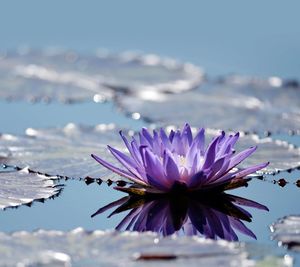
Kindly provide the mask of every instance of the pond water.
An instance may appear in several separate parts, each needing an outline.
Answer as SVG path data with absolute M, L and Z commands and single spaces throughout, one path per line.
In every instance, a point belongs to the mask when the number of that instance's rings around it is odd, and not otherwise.
M 58 230 L 67 231 L 79 227 L 89 230 L 99 230 L 114 229 L 126 215 L 128 211 L 106 218 L 112 210 L 91 218 L 92 214 L 102 207 L 126 195 L 113 189 L 113 185 L 109 186 L 105 183 L 99 184 L 97 182 L 72 180 L 62 180 L 57 183 L 64 184 L 63 189 L 58 196 L 43 203 L 35 202 L 29 207 L 24 205 L 17 208 L 9 208 L 0 212 L 0 231 L 8 233 L 21 230 L 32 231 L 39 229 Z M 10 103 L 2 101 L 0 107 L 1 114 L 11 114 L 9 117 L 2 115 L 1 125 L 5 132 L 17 134 L 23 134 L 25 129 L 29 127 L 37 127 L 62 126 L 69 122 L 92 125 L 113 122 L 126 128 L 138 129 L 147 124 L 139 120 L 134 120 L 123 115 L 110 103 L 98 104 L 92 102 L 72 105 L 65 105 L 57 103 L 45 104 L 32 104 L 24 102 Z M 238 234 L 239 240 L 252 244 L 267 245 L 277 251 L 277 242 L 271 239 L 270 225 L 283 216 L 299 213 L 298 201 L 300 188 L 295 183 L 300 177 L 300 172 L 296 170 L 291 173 L 283 172 L 276 175 L 266 176 L 264 181 L 254 178 L 248 186 L 231 191 L 228 193 L 253 200 L 268 207 L 270 211 L 265 211 L 253 208 L 246 208 L 253 216 L 252 222 L 245 225 L 257 236 L 257 241 L 244 234 Z M 280 138 L 285 139 L 299 145 L 300 141 L 298 136 L 279 135 Z M 283 178 L 290 183 L 283 187 L 272 181 L 278 179 Z M 299 255 L 291 253 L 294 257 L 299 260 Z M 285 254 L 283 248 L 278 254 Z
M 202 1 L 176 2 L 172 0 L 144 2 L 135 0 L 129 4 L 125 1 L 59 1 L 53 0 L 48 2 L 34 1 L 7 1 L 1 5 L 0 28 L 0 227 L 0 266 L 32 267 L 37 266 L 190 266 L 300 266 L 299 245 L 299 224 L 293 223 L 293 217 L 285 227 L 289 240 L 299 249 L 289 250 L 280 246 L 272 237 L 270 226 L 280 218 L 292 214 L 299 215 L 299 166 L 300 150 L 276 139 L 283 140 L 300 147 L 299 57 L 300 53 L 299 0 L 287 3 L 281 1 L 222 2 Z M 215 232 L 221 236 L 219 222 L 226 224 L 234 215 L 243 219 L 248 230 L 235 221 L 245 233 L 233 230 L 226 236 L 234 238 L 236 232 L 241 243 L 214 242 L 195 238 L 162 238 L 152 233 L 141 234 L 129 233 L 120 234 L 112 231 L 130 213 L 130 209 L 107 218 L 118 206 L 92 217 L 100 208 L 127 195 L 113 189 L 116 183 L 108 184 L 91 179 L 79 180 L 78 176 L 92 172 L 104 174 L 103 168 L 89 157 L 96 149 L 104 157 L 104 144 L 93 144 L 97 134 L 103 130 L 103 124 L 113 124 L 119 129 L 139 130 L 144 126 L 166 126 L 170 124 L 180 126 L 187 121 L 195 127 L 231 129 L 249 134 L 240 139 L 242 147 L 253 142 L 258 145 L 256 163 L 274 159 L 273 167 L 277 165 L 292 171 L 265 176 L 264 181 L 254 178 L 247 186 L 227 192 L 268 206 L 269 211 L 258 209 L 258 204 L 249 201 L 255 208 L 239 205 L 244 209 L 238 211 L 232 203 L 221 197 L 224 205 L 209 205 L 188 199 L 168 205 L 163 199 L 158 203 L 138 201 L 129 207 L 144 212 L 148 207 L 156 220 L 158 207 L 162 208 L 161 217 L 180 225 L 182 217 L 187 213 L 201 231 L 203 224 L 195 219 L 197 211 L 215 226 Z M 58 179 L 30 172 L 27 168 L 17 173 L 1 163 L 12 164 L 17 161 L 24 167 L 28 165 L 48 170 L 53 174 L 74 175 L 73 179 Z M 120 136 L 111 125 L 103 138 L 112 144 Z M 63 55 L 53 53 L 64 49 L 46 49 L 50 46 L 75 49 Z M 137 262 L 136 252 L 148 254 Z M 7 203 L 21 206 L 1 210 Z M 172 217 L 172 211 L 177 204 L 179 212 Z M 272 140 L 257 138 L 271 135 Z M 151 53 L 172 58 L 163 59 Z M 250 238 L 250 230 L 258 239 Z M 288 255 L 295 259 L 293 265 Z M 6 198 L 13 191 L 14 197 Z M 7 149 L 9 142 L 14 145 Z M 34 197 L 40 200 L 32 202 Z M 187 201 L 192 208 L 187 208 Z

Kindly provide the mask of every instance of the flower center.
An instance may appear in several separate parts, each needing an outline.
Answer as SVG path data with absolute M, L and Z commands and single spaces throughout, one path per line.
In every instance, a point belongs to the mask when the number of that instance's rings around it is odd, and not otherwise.
M 185 167 L 186 162 L 186 158 L 183 156 L 179 156 L 179 164 L 181 167 Z

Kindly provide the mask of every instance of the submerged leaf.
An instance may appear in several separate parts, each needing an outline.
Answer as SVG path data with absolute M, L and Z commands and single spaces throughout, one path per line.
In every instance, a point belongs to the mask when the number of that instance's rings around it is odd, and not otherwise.
M 272 235 L 273 239 L 277 240 L 278 241 L 280 245 L 284 245 L 285 246 L 289 249 L 299 252 L 300 252 L 300 216 L 298 215 L 291 215 L 280 219 L 271 226 Z
M 53 175 L 65 176 L 71 178 L 82 178 L 89 177 L 116 180 L 121 179 L 106 169 L 101 167 L 97 162 L 90 157 L 91 153 L 97 154 L 107 161 L 119 166 L 106 148 L 107 143 L 117 148 L 126 152 L 118 133 L 118 129 L 113 125 L 99 125 L 92 127 L 80 126 L 70 123 L 63 128 L 41 129 L 27 129 L 24 136 L 5 134 L 0 135 L 0 163 L 10 165 L 15 165 L 22 168 L 27 166 L 32 170 Z M 270 165 L 259 172 L 262 173 L 275 173 L 279 170 L 288 170 L 300 166 L 299 149 L 291 146 L 287 143 L 267 138 L 262 139 L 255 135 L 243 135 L 240 139 L 236 147 L 236 151 L 241 151 L 254 145 L 258 145 L 257 152 L 240 165 L 241 168 L 257 164 L 266 161 L 271 161 Z M 207 129 L 206 134 L 208 140 L 217 134 L 217 131 Z
M 30 204 L 36 200 L 42 200 L 47 199 L 56 195 L 60 192 L 60 188 L 57 187 L 54 180 L 58 177 L 51 177 L 40 174 L 30 172 L 27 168 L 18 171 L 4 172 L 0 172 L 0 209 L 4 209 L 10 207 L 16 207 L 23 204 Z
M 10 51 L 3 53 L 0 57 L 0 98 L 15 100 L 28 100 L 35 101 L 42 100 L 46 101 L 57 100 L 65 102 L 70 102 L 87 100 L 92 99 L 97 102 L 101 102 L 112 97 L 116 91 L 121 91 L 127 93 L 134 92 L 138 92 L 143 95 L 148 92 L 147 98 L 156 92 L 170 92 L 175 93 L 191 89 L 199 85 L 203 78 L 203 73 L 199 68 L 189 64 L 182 64 L 172 59 L 164 59 L 154 55 L 146 55 L 128 52 L 121 54 L 98 53 L 97 55 L 87 55 L 79 54 L 73 51 L 51 50 L 43 51 L 39 50 L 17 51 Z
M 23 231 L 10 234 L 0 233 L 0 249 L 1 253 L 0 266 L 16 266 L 17 264 L 21 266 L 54 266 L 56 264 L 60 266 L 96 266 L 140 266 L 144 264 L 136 260 L 147 260 L 149 265 L 154 260 L 155 265 L 172 266 L 205 266 L 253 266 L 257 260 L 252 260 L 248 259 L 246 248 L 224 241 L 205 240 L 197 238 L 182 237 L 180 238 L 167 238 L 159 239 L 159 236 L 149 233 L 138 234 L 136 233 L 121 233 L 97 231 L 91 233 L 79 228 L 69 232 L 53 231 L 40 230 L 32 233 Z M 171 260 L 166 262 L 160 262 L 163 260 Z M 176 260 L 175 264 L 172 260 Z
M 276 87 L 269 83 L 221 83 L 207 82 L 196 89 L 179 95 L 172 95 L 162 94 L 155 99 L 148 100 L 142 99 L 135 95 L 131 95 L 118 98 L 117 102 L 123 110 L 129 113 L 137 113 L 141 116 L 149 121 L 157 123 L 158 122 L 164 125 L 169 124 L 180 126 L 188 120 L 190 124 L 206 127 L 226 130 L 231 129 L 242 131 L 260 131 L 258 132 L 270 131 L 274 132 L 281 131 L 299 131 L 300 113 L 300 89 L 291 87 Z

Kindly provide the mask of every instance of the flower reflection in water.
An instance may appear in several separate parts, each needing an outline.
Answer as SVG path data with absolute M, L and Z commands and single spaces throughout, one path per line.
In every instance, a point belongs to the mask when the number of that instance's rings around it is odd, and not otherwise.
M 248 228 L 244 225 L 243 221 L 252 222 L 252 215 L 241 206 L 260 209 L 269 211 L 267 207 L 254 201 L 225 193 L 220 193 L 209 196 L 181 195 L 155 197 L 140 197 L 135 195 L 124 197 L 101 208 L 91 216 L 93 217 L 110 209 L 116 207 L 116 209 L 107 217 L 126 211 L 130 211 L 116 227 L 116 230 L 124 230 L 144 232 L 145 231 L 153 231 L 165 236 L 173 234 L 193 235 L 197 235 L 212 239 L 224 239 L 230 241 L 237 241 L 238 237 L 236 231 L 256 239 L 255 234 Z

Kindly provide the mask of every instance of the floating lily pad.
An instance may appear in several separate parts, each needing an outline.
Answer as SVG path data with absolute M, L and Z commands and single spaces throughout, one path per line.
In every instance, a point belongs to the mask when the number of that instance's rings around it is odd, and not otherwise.
M 0 162 L 7 165 L 15 165 L 19 167 L 28 167 L 33 170 L 53 175 L 65 176 L 69 178 L 83 178 L 87 176 L 91 176 L 97 178 L 105 176 L 110 173 L 99 166 L 100 165 L 91 158 L 90 153 L 97 153 L 102 155 L 108 159 L 112 158 L 106 148 L 106 144 L 112 144 L 118 147 L 121 143 L 117 130 L 114 125 L 99 125 L 95 127 L 90 127 L 78 126 L 71 123 L 62 128 L 54 129 L 56 128 L 40 130 L 31 128 L 26 130 L 26 135 L 22 136 L 4 135 L 0 136 L 0 146 L 3 152 Z
M 138 118 L 140 116 L 149 121 L 166 125 L 167 124 L 182 125 L 188 120 L 190 124 L 219 129 L 232 129 L 242 131 L 256 131 L 260 132 L 269 131 L 273 132 L 292 131 L 300 132 L 300 89 L 292 87 L 278 87 L 268 83 L 225 83 L 206 82 L 196 89 L 179 95 L 173 95 L 161 94 L 155 98 L 147 100 L 131 95 L 120 97 L 117 101 L 122 109 Z
M 32 233 L 23 231 L 10 234 L 0 233 L 0 248 L 1 254 L 0 265 L 3 266 L 42 266 L 133 266 L 174 266 L 200 266 L 256 266 L 257 261 L 248 259 L 246 248 L 235 244 L 222 241 L 205 240 L 197 238 L 182 237 L 178 238 L 166 238 L 160 239 L 157 235 L 149 233 L 140 234 L 127 232 L 123 233 L 96 231 L 92 232 L 87 232 L 80 228 L 68 232 L 40 230 Z M 273 260 L 274 266 L 288 266 L 281 262 Z
M 40 174 L 30 172 L 27 168 L 17 171 L 4 172 L 0 172 L 0 209 L 4 209 L 10 207 L 16 207 L 23 204 L 29 204 L 36 200 L 42 200 L 47 199 L 56 195 L 60 192 L 60 188 L 57 187 L 54 180 L 58 177 L 51 177 Z
M 107 149 L 107 144 L 125 151 L 125 147 L 118 133 L 118 129 L 113 125 L 105 125 L 103 124 L 92 127 L 80 126 L 70 123 L 63 128 L 41 129 L 27 129 L 24 136 L 4 134 L 0 135 L 0 163 L 10 165 L 15 165 L 22 168 L 27 167 L 35 171 L 52 175 L 66 176 L 72 178 L 82 178 L 89 177 L 116 180 L 120 179 L 101 166 L 94 160 L 90 156 L 91 153 L 98 155 L 110 162 L 114 163 L 115 159 Z M 300 153 L 299 149 L 289 145 L 288 143 L 267 138 L 260 139 L 257 135 L 243 135 L 236 146 L 237 152 L 255 145 L 259 146 L 258 150 L 239 167 L 244 167 L 268 161 L 272 163 L 259 173 L 275 173 L 279 170 L 288 170 L 300 166 Z M 217 131 L 207 129 L 207 140 L 216 135 Z M 128 133 L 133 134 L 133 131 L 124 131 L 124 134 Z
M 164 59 L 155 55 L 149 55 L 133 53 L 128 52 L 120 54 L 99 53 L 96 55 L 84 55 L 71 51 L 53 50 L 33 50 L 13 51 L 3 52 L 0 58 L 0 98 L 15 100 L 28 100 L 35 101 L 42 100 L 46 101 L 57 100 L 68 102 L 80 101 L 92 99 L 97 102 L 101 102 L 112 97 L 116 91 L 120 91 L 128 93 L 132 92 L 140 92 L 142 96 L 147 90 L 152 93 L 156 91 L 177 93 L 183 91 L 196 87 L 203 80 L 203 73 L 199 68 L 189 64 L 182 64 L 172 59 Z
M 274 239 L 278 241 L 280 245 L 284 245 L 285 246 L 289 249 L 299 252 L 300 252 L 300 216 L 298 215 L 293 215 L 291 216 L 287 216 L 280 219 L 271 226 L 272 235 Z

